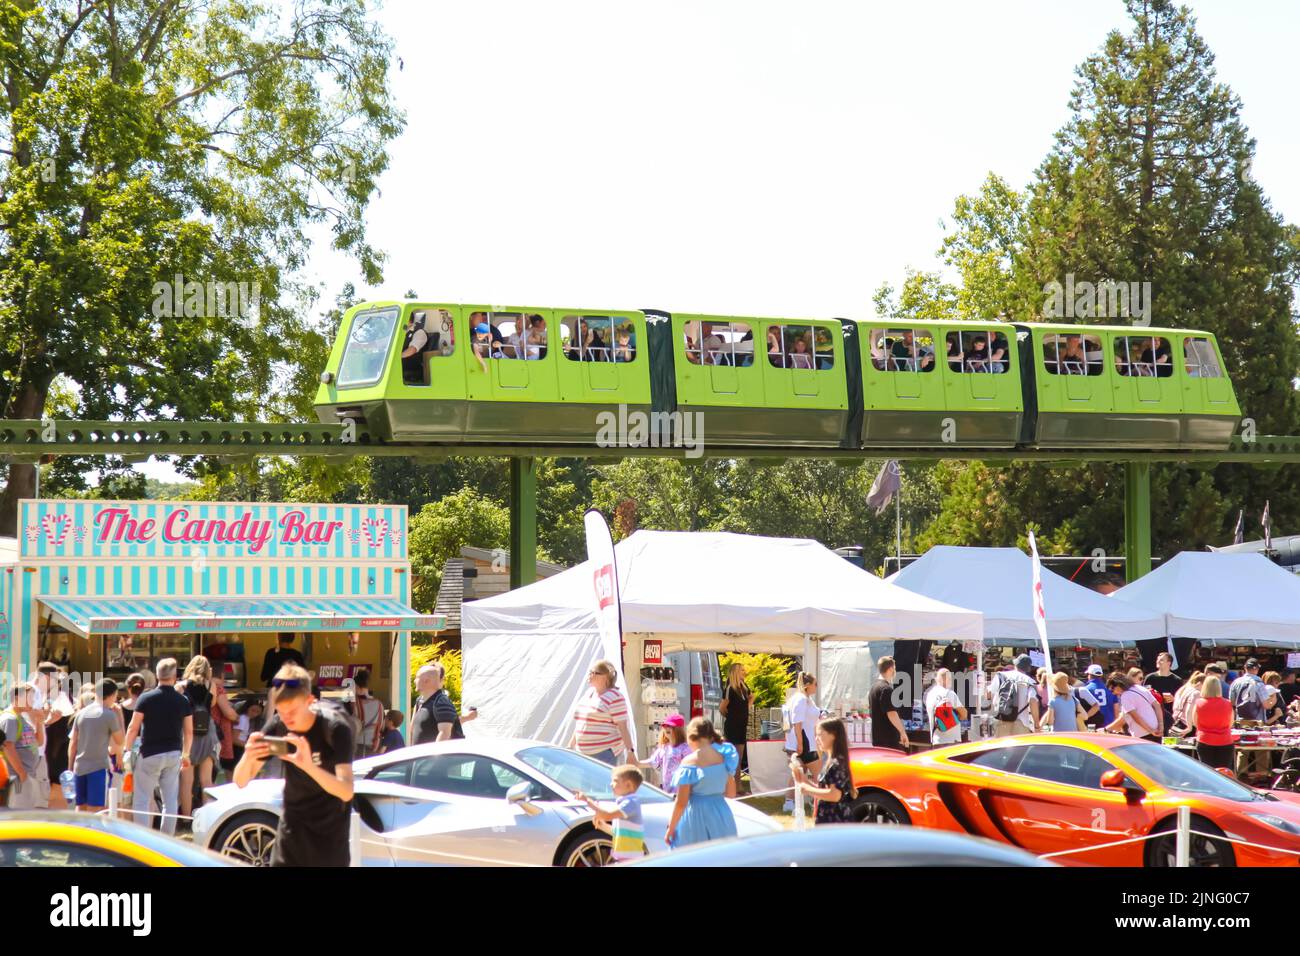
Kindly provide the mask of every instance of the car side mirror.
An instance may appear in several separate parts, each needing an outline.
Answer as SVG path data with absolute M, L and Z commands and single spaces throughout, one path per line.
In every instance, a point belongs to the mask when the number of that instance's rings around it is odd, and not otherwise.
M 530 795 L 532 785 L 525 780 L 510 787 L 507 792 L 506 799 L 508 804 L 518 806 L 531 816 L 542 814 L 543 810 L 531 802 Z
M 1103 773 L 1100 780 L 1101 786 L 1105 788 L 1116 789 L 1124 789 L 1125 775 L 1121 770 L 1113 769 Z
M 1103 773 L 1100 779 L 1100 783 L 1103 788 L 1122 790 L 1130 801 L 1140 800 L 1146 794 L 1143 789 L 1131 781 L 1123 771 L 1117 769 L 1113 769 Z

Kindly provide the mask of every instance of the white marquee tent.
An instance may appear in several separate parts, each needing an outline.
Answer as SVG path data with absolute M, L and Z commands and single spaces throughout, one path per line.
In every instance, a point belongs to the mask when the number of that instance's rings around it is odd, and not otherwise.
M 1300 576 L 1287 572 L 1260 553 L 1231 553 L 1219 552 L 1182 552 L 1147 575 L 1113 593 L 1110 598 L 1162 614 L 1170 637 L 1193 638 L 1205 644 L 1238 645 L 1300 649 Z
M 894 584 L 931 598 L 984 612 L 984 642 L 990 646 L 1040 647 L 1032 606 L 1032 559 L 1019 549 L 937 546 L 890 578 Z M 1163 612 L 1139 606 L 1142 602 L 1117 603 L 1044 567 L 1041 573 L 1049 643 L 1053 646 L 1109 648 L 1132 646 L 1139 640 L 1166 636 Z
M 978 641 L 983 633 L 981 614 L 889 585 L 814 541 L 715 533 L 639 531 L 615 546 L 624 632 L 624 672 L 634 679 L 641 665 L 642 640 L 661 640 L 664 654 L 685 650 L 804 653 L 806 642 L 914 639 Z M 592 607 L 592 569 L 585 563 L 546 580 L 484 600 L 467 603 L 462 609 L 463 700 L 481 708 L 480 717 L 467 730 L 565 742 L 572 729 L 570 710 L 585 686 L 588 665 L 604 655 Z

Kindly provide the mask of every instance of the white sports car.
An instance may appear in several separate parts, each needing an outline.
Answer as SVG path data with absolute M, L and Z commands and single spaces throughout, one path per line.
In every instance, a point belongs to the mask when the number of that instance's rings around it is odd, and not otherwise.
M 355 806 L 360 817 L 362 865 L 371 866 L 486 865 L 603 866 L 609 862 L 611 838 L 593 826 L 591 811 L 573 796 L 578 790 L 599 801 L 611 801 L 610 766 L 552 744 L 529 740 L 480 738 L 414 746 L 354 762 Z M 213 800 L 194 813 L 192 829 L 195 843 L 247 863 L 268 864 L 282 805 L 282 780 L 258 778 L 242 789 L 228 783 L 205 791 Z M 648 852 L 662 852 L 673 797 L 646 783 L 639 790 Z M 740 838 L 782 829 L 772 819 L 739 801 L 730 801 Z

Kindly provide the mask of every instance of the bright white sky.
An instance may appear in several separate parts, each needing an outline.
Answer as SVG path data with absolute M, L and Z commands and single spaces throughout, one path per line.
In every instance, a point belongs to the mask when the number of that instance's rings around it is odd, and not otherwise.
M 438 300 L 560 307 L 655 308 L 706 313 L 865 318 L 872 313 L 871 295 L 883 281 L 900 282 L 906 267 L 930 268 L 956 195 L 975 191 L 990 170 L 1024 187 L 1065 119 L 1075 66 L 1128 20 L 1119 0 L 1063 4 L 1021 0 L 913 4 L 689 0 L 630 3 L 500 0 L 461 3 L 391 0 L 379 15 L 404 65 L 393 77 L 394 94 L 409 118 L 369 215 L 371 241 L 390 255 L 384 284 L 368 294 L 395 298 L 409 289 Z M 1286 0 L 1193 0 L 1201 32 L 1216 55 L 1219 75 L 1243 99 L 1245 120 L 1258 142 L 1255 174 L 1279 212 L 1300 220 L 1300 124 L 1296 123 L 1294 60 L 1300 37 L 1300 5 Z M 359 276 L 350 259 L 331 251 L 323 229 L 307 270 L 330 304 L 344 282 Z
M 409 288 L 433 299 L 499 304 L 637 308 L 740 314 L 868 317 L 873 291 L 884 281 L 900 282 L 906 266 L 930 269 L 956 195 L 976 190 L 989 170 L 1023 187 L 1066 119 L 1074 68 L 1116 27 L 1128 29 L 1122 1 L 941 3 L 667 1 L 649 3 L 390 0 L 379 15 L 405 66 L 393 74 L 394 94 L 409 118 L 369 215 L 371 240 L 390 254 L 385 280 L 373 295 L 400 296 Z M 1220 74 L 1244 101 L 1244 119 L 1259 143 L 1255 173 L 1279 211 L 1300 220 L 1300 127 L 1296 122 L 1294 59 L 1300 36 L 1300 5 L 1287 1 L 1198 0 L 1192 4 Z M 311 262 L 329 301 L 356 269 L 322 244 Z

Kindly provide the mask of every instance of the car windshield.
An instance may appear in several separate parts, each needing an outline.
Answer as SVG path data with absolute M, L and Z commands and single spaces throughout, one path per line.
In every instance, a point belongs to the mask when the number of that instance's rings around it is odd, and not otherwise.
M 383 373 L 398 314 L 398 308 L 388 308 L 361 312 L 353 317 L 346 346 L 340 364 L 337 382 L 339 388 L 369 385 L 378 382 Z
M 575 752 L 556 747 L 540 746 L 523 750 L 516 756 L 525 764 L 571 792 L 581 792 L 597 800 L 613 800 L 614 796 L 611 789 L 611 766 Z M 641 803 L 661 803 L 672 800 L 667 794 L 648 784 L 643 784 L 637 794 Z
M 1264 798 L 1256 792 L 1187 755 L 1155 743 L 1135 743 L 1114 748 L 1113 754 L 1148 776 L 1163 788 L 1189 793 L 1205 794 L 1239 802 L 1254 802 Z

